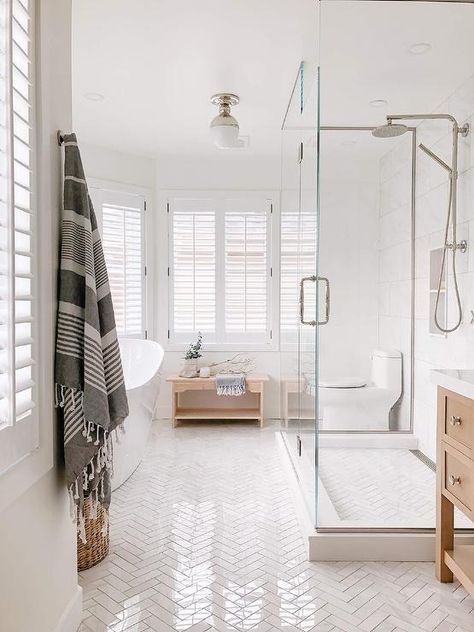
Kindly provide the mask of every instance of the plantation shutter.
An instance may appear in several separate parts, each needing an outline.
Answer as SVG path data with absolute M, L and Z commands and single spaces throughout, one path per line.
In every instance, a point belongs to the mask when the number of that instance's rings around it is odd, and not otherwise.
M 281 248 L 280 291 L 280 317 L 281 339 L 282 343 L 286 341 L 294 341 L 297 332 L 299 313 L 299 281 L 304 276 L 313 275 L 316 268 L 316 218 L 314 213 L 283 212 L 281 216 Z M 311 285 L 306 290 L 311 293 Z M 307 304 L 311 305 L 311 300 L 307 300 Z
M 266 200 L 253 199 L 247 200 L 226 200 L 226 205 L 224 225 L 225 243 L 225 340 L 259 341 L 264 343 L 270 336 L 269 316 L 270 300 L 270 231 L 271 226 L 270 219 L 271 202 Z
M 272 220 L 272 202 L 261 194 L 243 195 L 230 192 L 217 191 L 169 197 L 168 202 L 169 228 L 169 339 L 176 343 L 190 343 L 198 330 L 203 333 L 204 343 L 228 344 L 268 344 L 272 338 L 271 324 L 272 296 L 271 240 Z
M 179 198 L 169 202 L 171 219 L 170 224 L 170 236 L 171 316 L 170 334 L 176 342 L 188 342 L 195 332 L 200 331 L 204 334 L 207 341 L 214 341 L 216 329 L 216 217 L 212 200 Z
M 33 235 L 35 224 L 35 202 L 33 197 L 34 101 L 33 74 L 34 29 L 31 0 L 12 0 L 0 2 L 1 19 L 0 26 L 0 260 L 0 472 L 13 464 L 38 445 L 37 418 L 35 412 L 35 361 L 36 346 L 34 324 L 35 271 L 37 267 Z
M 144 277 L 143 238 L 143 208 L 112 205 L 108 203 L 102 203 L 102 242 L 108 273 L 118 335 L 126 336 L 144 336 Z

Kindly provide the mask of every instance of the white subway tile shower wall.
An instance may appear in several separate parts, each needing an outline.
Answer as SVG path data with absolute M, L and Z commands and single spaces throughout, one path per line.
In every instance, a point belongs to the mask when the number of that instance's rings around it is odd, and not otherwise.
M 419 441 L 419 449 L 431 458 L 435 459 L 436 413 L 436 388 L 430 381 L 430 370 L 437 368 L 472 368 L 474 363 L 474 325 L 470 324 L 470 310 L 474 308 L 474 144 L 471 135 L 459 139 L 458 232 L 458 241 L 465 238 L 469 243 L 468 252 L 457 256 L 457 265 L 464 317 L 460 329 L 446 336 L 429 334 L 429 251 L 442 246 L 448 201 L 448 183 L 446 172 L 417 149 L 415 247 L 415 328 L 414 377 L 414 432 Z M 395 343 L 406 314 L 399 311 L 406 301 L 406 286 L 398 286 L 397 276 L 403 276 L 408 269 L 406 262 L 409 255 L 409 237 L 393 216 L 393 221 L 387 221 L 388 216 L 399 212 L 393 209 L 394 200 L 403 200 L 407 193 L 408 180 L 404 175 L 403 159 L 407 160 L 408 152 L 402 150 L 411 139 L 407 134 L 396 148 L 383 157 L 380 167 L 381 187 L 380 231 L 380 281 L 379 286 L 380 318 L 380 345 Z M 430 120 L 421 122 L 417 128 L 417 142 L 426 144 L 450 165 L 451 159 L 451 129 L 448 123 Z M 474 75 L 434 111 L 453 114 L 461 125 L 465 122 L 474 123 Z M 453 324 L 456 313 L 450 273 L 448 277 L 448 324 Z M 390 239 L 400 238 L 397 251 Z M 402 222 L 403 211 L 398 215 Z
M 390 427 L 393 430 L 409 430 L 410 381 L 411 365 L 410 361 L 411 321 L 411 185 L 411 136 L 407 135 L 400 139 L 399 143 L 380 160 L 379 249 L 379 283 L 378 287 L 379 301 L 379 346 L 386 348 L 395 348 L 403 353 L 403 396 L 400 408 Z

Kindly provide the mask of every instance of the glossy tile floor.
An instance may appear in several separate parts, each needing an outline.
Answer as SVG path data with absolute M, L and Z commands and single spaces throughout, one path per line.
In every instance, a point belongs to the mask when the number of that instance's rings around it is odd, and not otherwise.
M 442 585 L 434 580 L 432 563 L 307 563 L 306 548 L 293 507 L 292 496 L 275 439 L 275 428 L 260 429 L 251 424 L 195 424 L 172 430 L 168 424 L 155 424 L 146 458 L 138 470 L 114 495 L 111 518 L 111 554 L 101 564 L 80 575 L 84 593 L 84 617 L 81 632 L 170 632 L 204 632 L 337 631 L 418 632 L 422 631 L 453 632 L 474 631 L 474 602 L 457 583 Z
M 372 525 L 431 528 L 435 526 L 436 474 L 408 449 L 354 448 L 321 448 L 319 461 L 320 465 L 319 476 L 340 519 L 354 523 L 361 521 Z M 473 528 L 472 522 L 456 509 L 455 525 L 460 528 Z

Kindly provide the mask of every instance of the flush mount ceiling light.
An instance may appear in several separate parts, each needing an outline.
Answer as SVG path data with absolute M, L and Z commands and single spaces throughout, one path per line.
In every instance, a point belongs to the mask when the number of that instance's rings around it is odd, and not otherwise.
M 383 99 L 377 99 L 370 101 L 369 104 L 372 107 L 376 108 L 380 108 L 388 105 L 388 104 L 387 100 Z
M 93 92 L 89 92 L 84 94 L 85 98 L 91 101 L 97 102 L 105 100 L 104 99 L 104 95 L 99 93 Z
M 413 55 L 420 55 L 428 53 L 432 48 L 431 44 L 425 42 L 421 42 L 419 43 L 413 44 L 408 50 L 409 53 Z
M 229 93 L 220 93 L 214 95 L 210 98 L 211 103 L 219 107 L 219 114 L 211 121 L 210 126 L 211 134 L 214 144 L 219 148 L 231 148 L 241 146 L 239 142 L 239 125 L 237 121 L 231 114 L 231 107 L 237 105 L 240 100 L 237 95 Z

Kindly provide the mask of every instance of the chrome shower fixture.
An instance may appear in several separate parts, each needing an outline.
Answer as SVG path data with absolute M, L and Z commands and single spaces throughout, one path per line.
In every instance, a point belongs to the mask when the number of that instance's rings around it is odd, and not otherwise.
M 397 137 L 402 135 L 408 131 L 408 126 L 401 124 L 393 124 L 391 120 L 390 121 L 387 116 L 387 124 L 377 127 L 372 130 L 372 135 L 377 138 L 390 138 Z
M 434 322 L 439 331 L 443 333 L 451 333 L 458 329 L 461 324 L 463 315 L 456 268 L 456 254 L 458 250 L 463 253 L 467 251 L 467 241 L 457 242 L 456 232 L 457 228 L 457 193 L 458 171 L 458 136 L 466 137 L 469 133 L 470 129 L 468 122 L 460 127 L 456 119 L 451 114 L 395 114 L 386 116 L 387 124 L 373 129 L 372 133 L 374 137 L 381 138 L 398 137 L 410 129 L 402 123 L 393 124 L 393 121 L 408 120 L 448 120 L 452 125 L 452 158 L 450 166 L 434 152 L 421 143 L 418 147 L 439 165 L 449 173 L 449 198 L 444 237 L 443 252 L 438 281 L 437 291 L 434 314 Z M 440 326 L 438 316 L 441 288 L 446 267 L 447 251 L 451 251 L 453 280 L 458 311 L 458 319 L 452 328 Z M 451 241 L 449 241 L 449 229 L 451 225 Z

